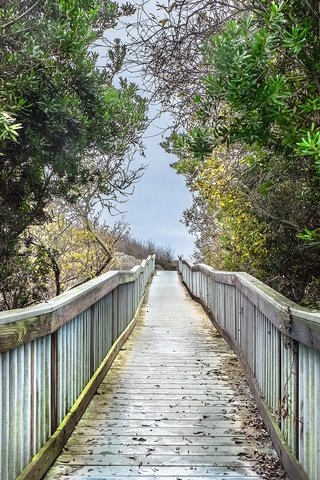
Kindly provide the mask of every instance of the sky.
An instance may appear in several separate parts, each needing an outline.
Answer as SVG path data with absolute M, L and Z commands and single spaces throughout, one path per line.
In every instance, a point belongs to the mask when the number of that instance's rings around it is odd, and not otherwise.
M 190 258 L 193 252 L 194 237 L 188 233 L 187 228 L 180 222 L 184 210 L 191 206 L 191 195 L 185 185 L 183 177 L 176 174 L 169 164 L 177 159 L 163 150 L 159 143 L 163 140 L 161 135 L 170 122 L 170 117 L 164 115 L 153 121 L 146 131 L 143 137 L 143 142 L 145 146 L 145 158 L 141 157 L 137 152 L 135 160 L 137 166 L 142 163 L 148 166 L 142 178 L 136 186 L 133 195 L 129 197 L 127 203 L 121 205 L 121 211 L 125 213 L 125 221 L 129 223 L 131 232 L 135 238 L 143 240 L 153 240 L 157 245 L 165 247 L 170 245 L 176 256 L 182 255 L 186 258 Z M 136 72 L 133 78 L 128 72 L 121 72 L 122 76 L 139 85 L 141 81 Z M 118 30 L 112 34 L 108 31 L 108 37 L 110 40 L 112 35 L 125 41 L 125 34 L 123 29 Z M 148 116 L 152 119 L 157 112 L 154 105 Z M 156 14 L 156 7 L 150 2 L 151 7 Z M 102 54 L 98 64 L 103 64 Z M 99 47 L 95 51 L 99 53 Z
M 146 157 L 139 160 L 148 165 L 143 177 L 136 186 L 134 194 L 129 199 L 125 206 L 126 212 L 125 216 L 130 225 L 132 233 L 135 238 L 148 240 L 153 239 L 157 245 L 170 246 L 175 252 L 175 256 L 182 255 L 188 258 L 192 255 L 194 238 L 188 233 L 187 229 L 180 221 L 183 211 L 191 205 L 191 195 L 185 185 L 183 177 L 177 175 L 169 164 L 176 160 L 175 156 L 167 154 L 159 144 L 162 140 L 161 132 L 168 124 L 164 117 L 154 121 L 146 131 L 144 136 L 145 152 Z

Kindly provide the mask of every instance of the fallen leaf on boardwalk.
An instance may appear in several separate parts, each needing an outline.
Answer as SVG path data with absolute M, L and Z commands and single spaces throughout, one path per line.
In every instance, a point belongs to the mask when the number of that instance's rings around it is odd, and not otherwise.
M 184 439 L 186 443 L 190 445 L 191 444 L 193 444 L 193 442 L 185 437 L 182 438 Z

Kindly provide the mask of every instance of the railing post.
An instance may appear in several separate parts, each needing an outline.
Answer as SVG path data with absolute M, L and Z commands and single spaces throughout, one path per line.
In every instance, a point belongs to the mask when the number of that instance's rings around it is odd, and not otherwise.
M 90 317 L 90 336 L 89 345 L 90 350 L 89 354 L 90 364 L 90 376 L 92 376 L 95 370 L 95 329 L 94 314 L 95 304 L 93 304 L 90 308 L 90 314 L 89 319 Z
M 112 343 L 114 343 L 117 337 L 118 333 L 118 288 L 117 288 L 112 291 Z
M 50 408 L 51 414 L 51 433 L 52 435 L 57 428 L 58 424 L 58 411 L 57 413 L 58 405 L 58 387 L 57 383 L 58 369 L 58 361 L 57 338 L 57 330 L 51 334 L 51 404 Z

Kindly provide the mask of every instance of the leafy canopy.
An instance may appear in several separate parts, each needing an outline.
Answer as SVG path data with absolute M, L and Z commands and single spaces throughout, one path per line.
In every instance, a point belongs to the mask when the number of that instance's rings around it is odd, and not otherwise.
M 195 201 L 200 197 L 214 218 L 213 234 L 221 251 L 219 267 L 240 269 L 243 264 L 243 256 L 239 252 L 248 253 L 248 268 L 254 273 L 259 269 L 260 277 L 299 302 L 315 278 L 319 278 L 318 262 L 320 245 L 319 239 L 320 183 L 320 65 L 319 18 L 311 4 L 294 1 L 261 1 L 253 13 L 225 23 L 223 30 L 204 42 L 202 50 L 209 73 L 203 79 L 204 91 L 193 98 L 198 110 L 193 119 L 193 128 L 181 134 L 174 134 L 166 145 L 180 156 L 173 168 L 186 177 L 188 187 L 195 192 Z M 216 178 L 216 168 L 208 163 L 210 156 L 217 157 L 222 148 L 227 154 L 221 175 L 222 189 Z M 236 224 L 241 225 L 241 235 L 237 235 Z M 205 182 L 199 182 L 199 176 L 203 171 Z
M 1 71 L 0 86 L 0 225 L 0 259 L 6 258 L 14 248 L 19 236 L 30 224 L 43 222 L 46 218 L 45 207 L 53 198 L 58 197 L 75 201 L 81 191 L 81 187 L 99 175 L 100 164 L 104 172 L 100 182 L 101 191 L 110 190 L 109 177 L 104 173 L 111 159 L 124 159 L 129 149 L 139 143 L 140 134 L 145 126 L 145 102 L 138 94 L 135 86 L 123 81 L 118 89 L 112 85 L 113 75 L 119 68 L 125 53 L 119 44 L 110 56 L 109 68 L 101 69 L 96 66 L 97 56 L 91 48 L 107 29 L 114 26 L 121 15 L 133 13 L 132 7 L 126 4 L 120 7 L 115 1 L 92 0 L 84 2 L 80 0 L 46 0 L 35 2 L 29 9 L 20 2 L 9 0 L 0 11 L 0 67 Z M 94 166 L 86 159 L 99 157 L 99 164 Z

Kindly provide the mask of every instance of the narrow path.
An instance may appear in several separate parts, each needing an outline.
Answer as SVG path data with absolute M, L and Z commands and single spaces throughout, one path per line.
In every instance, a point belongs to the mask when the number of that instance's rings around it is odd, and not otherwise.
M 192 300 L 180 282 L 176 272 L 158 272 L 154 278 L 138 324 L 114 363 L 62 453 L 45 478 L 50 479 L 99 479 L 124 478 L 189 479 L 198 478 L 250 480 L 284 478 L 282 470 L 277 465 L 274 453 L 254 407 L 233 353 L 215 330 L 200 306 Z

